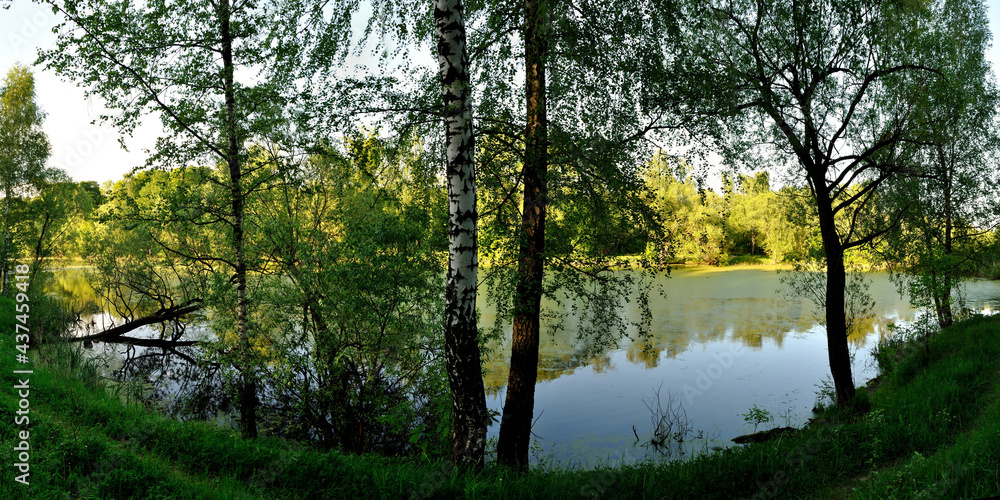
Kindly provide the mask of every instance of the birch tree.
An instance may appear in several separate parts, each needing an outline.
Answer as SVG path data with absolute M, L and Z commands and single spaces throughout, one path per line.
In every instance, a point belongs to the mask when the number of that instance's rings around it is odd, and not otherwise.
M 12 204 L 17 196 L 23 195 L 23 189 L 39 182 L 45 175 L 45 163 L 50 155 L 51 148 L 47 138 L 41 127 L 44 116 L 36 101 L 34 77 L 28 67 L 18 64 L 9 70 L 0 89 L 0 188 L 4 197 L 3 234 L 2 248 L 0 252 L 0 295 L 6 295 L 10 262 L 13 257 L 12 228 Z
M 449 242 L 445 321 L 445 347 L 447 369 L 452 399 L 452 461 L 480 467 L 484 464 L 484 451 L 486 438 L 487 412 L 480 356 L 476 308 L 478 277 L 478 220 L 475 169 L 475 147 L 471 98 L 470 63 L 467 52 L 464 12 L 461 0 L 434 0 L 434 11 L 437 39 L 437 51 L 442 91 L 446 154 L 446 171 L 449 205 Z
M 597 2 L 512 1 L 474 3 L 464 14 L 469 30 L 467 47 L 474 104 L 479 212 L 479 249 L 495 266 L 482 279 L 490 291 L 486 298 L 497 304 L 499 326 L 508 320 L 517 323 L 519 352 L 512 357 L 515 390 L 509 392 L 498 450 L 506 464 L 527 467 L 537 354 L 537 337 L 541 321 L 540 297 L 557 298 L 557 290 L 582 298 L 581 323 L 594 326 L 592 330 L 581 329 L 581 336 L 599 331 L 605 341 L 633 326 L 610 312 L 635 290 L 633 275 L 611 273 L 612 265 L 593 240 L 613 238 L 606 229 L 626 225 L 623 221 L 605 224 L 612 212 L 634 227 L 650 228 L 637 193 L 641 184 L 635 171 L 628 171 L 643 134 L 659 126 L 658 117 L 642 113 L 637 107 L 641 54 L 656 50 L 659 40 L 636 12 Z M 337 111 L 318 121 L 317 127 L 348 123 L 359 115 L 381 117 L 400 132 L 437 126 L 441 117 L 452 112 L 439 101 L 440 76 L 411 68 L 404 74 L 365 75 L 326 82 L 311 93 L 334 97 L 326 108 Z M 406 2 L 373 2 L 373 17 L 365 34 L 378 34 L 395 41 L 420 43 L 436 33 L 428 29 L 425 16 Z M 585 229 L 574 234 L 563 224 L 567 243 L 554 251 L 545 245 L 546 217 L 552 206 L 548 194 L 555 184 L 563 210 L 574 210 L 573 227 Z M 559 109 L 558 129 L 548 128 L 550 108 Z M 555 88 L 548 85 L 547 70 L 558 66 Z M 619 203 L 621 210 L 604 210 L 606 205 Z M 622 92 L 607 93 L 609 85 Z M 553 47 L 558 57 L 547 58 Z

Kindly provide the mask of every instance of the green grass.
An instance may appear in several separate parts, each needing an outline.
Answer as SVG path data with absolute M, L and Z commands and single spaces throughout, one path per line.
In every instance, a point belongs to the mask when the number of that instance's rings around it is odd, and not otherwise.
M 235 431 L 204 423 L 171 421 L 137 406 L 123 404 L 120 397 L 99 386 L 97 372 L 66 351 L 49 351 L 51 360 L 36 359 L 30 383 L 30 427 L 15 425 L 12 417 L 18 403 L 12 334 L 5 334 L 0 349 L 1 402 L 8 417 L 0 420 L 0 432 L 6 445 L 0 451 L 7 473 L 0 483 L 0 498 L 280 499 L 285 498 L 652 498 L 977 498 L 1000 493 L 1000 321 L 982 317 L 954 326 L 934 338 L 927 354 L 920 348 L 899 362 L 874 393 L 859 389 L 859 399 L 870 408 L 866 413 L 828 410 L 818 423 L 791 438 L 726 450 L 682 463 L 652 464 L 590 470 L 537 470 L 523 476 L 491 466 L 479 473 L 456 473 L 446 464 L 429 460 L 347 455 L 321 451 L 273 437 L 244 442 Z M 30 430 L 30 487 L 14 482 L 16 432 Z M 12 333 L 12 302 L 0 298 L 0 328 Z

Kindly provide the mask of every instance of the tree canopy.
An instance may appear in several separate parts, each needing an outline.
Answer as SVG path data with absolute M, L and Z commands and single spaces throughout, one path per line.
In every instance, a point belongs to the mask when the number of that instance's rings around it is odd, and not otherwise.
M 9 70 L 0 89 L 0 188 L 4 197 L 3 241 L 0 256 L 0 294 L 6 294 L 9 279 L 8 272 L 12 255 L 11 233 L 12 229 L 11 206 L 16 196 L 25 194 L 25 190 L 38 184 L 52 171 L 46 171 L 45 164 L 52 150 L 47 137 L 41 128 L 44 114 L 36 102 L 34 76 L 27 67 L 19 64 Z
M 487 343 L 511 326 L 510 370 L 496 451 L 499 464 L 527 469 L 543 321 L 562 327 L 572 314 L 582 357 L 617 346 L 624 336 L 641 345 L 652 327 L 650 279 L 680 262 L 720 265 L 740 261 L 800 264 L 813 270 L 810 295 L 820 298 L 837 405 L 855 402 L 848 337 L 852 327 L 852 291 L 863 287 L 848 278 L 855 263 L 875 258 L 914 279 L 914 289 L 943 325 L 951 323 L 954 286 L 984 258 L 998 221 L 995 117 L 1000 98 L 983 54 L 990 41 L 984 7 L 978 0 L 793 0 L 650 0 L 616 3 L 581 0 L 329 2 L 216 0 L 211 1 L 45 0 L 61 16 L 55 48 L 42 51 L 38 62 L 104 100 L 123 143 L 144 119 L 159 119 L 165 128 L 143 167 L 100 189 L 44 167 L 49 149 L 29 69 L 16 65 L 0 88 L 0 182 L 5 200 L 2 279 L 13 257 L 31 257 L 36 265 L 58 255 L 86 255 L 98 269 L 98 292 L 123 323 L 93 337 L 164 349 L 211 368 L 210 384 L 225 386 L 246 438 L 272 432 L 357 453 L 436 454 L 475 468 L 485 465 L 489 421 L 482 372 Z M 214 332 L 210 339 L 192 340 L 182 324 L 203 307 Z M 157 339 L 122 339 L 126 325 L 173 322 Z M 724 169 L 719 190 L 706 185 L 704 169 L 715 162 Z M 493 329 L 478 322 L 483 297 L 497 307 Z M 414 63 L 416 51 L 426 51 L 437 66 Z M 361 32 L 352 32 L 360 13 L 370 14 Z M 356 57 L 370 64 L 346 67 Z
M 873 243 L 897 225 L 905 211 L 879 212 L 872 210 L 874 200 L 892 184 L 919 171 L 914 157 L 930 136 L 926 121 L 916 111 L 917 102 L 929 98 L 934 83 L 944 78 L 925 47 L 929 31 L 924 27 L 938 6 L 917 2 L 765 2 L 733 1 L 679 3 L 684 21 L 663 61 L 650 69 L 650 78 L 663 82 L 658 89 L 650 89 L 649 101 L 659 109 L 691 118 L 687 137 L 704 137 L 731 164 L 755 166 L 762 164 L 784 165 L 811 190 L 821 232 L 827 272 L 825 303 L 829 351 L 838 404 L 849 404 L 854 394 L 847 343 L 844 296 L 845 280 L 845 251 Z

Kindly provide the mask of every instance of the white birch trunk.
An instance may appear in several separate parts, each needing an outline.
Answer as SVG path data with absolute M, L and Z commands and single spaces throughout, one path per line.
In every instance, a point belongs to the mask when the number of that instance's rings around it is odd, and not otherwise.
M 434 0 L 437 40 L 437 49 L 443 96 L 446 139 L 447 175 L 449 207 L 449 257 L 446 294 L 445 339 L 447 369 L 452 398 L 452 458 L 456 463 L 482 467 L 486 436 L 486 407 L 480 360 L 476 320 L 477 252 L 477 218 L 474 159 L 474 142 L 471 104 L 469 96 L 470 76 L 463 11 L 461 0 Z

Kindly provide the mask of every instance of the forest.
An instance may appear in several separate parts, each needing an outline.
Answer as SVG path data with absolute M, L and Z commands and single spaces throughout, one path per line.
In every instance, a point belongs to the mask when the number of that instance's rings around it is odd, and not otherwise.
M 230 498 L 604 498 L 928 496 L 971 497 L 1000 493 L 1000 381 L 990 357 L 1000 351 L 997 322 L 965 306 L 962 284 L 1000 279 L 999 91 L 988 59 L 991 33 L 983 0 L 816 1 L 680 0 L 373 1 L 239 0 L 36 0 L 56 15 L 55 46 L 38 49 L 37 60 L 7 68 L 0 89 L 0 184 L 4 202 L 0 268 L 6 383 L 26 385 L 13 354 L 32 352 L 32 395 L 33 424 L 4 423 L 4 441 L 32 443 L 32 492 L 23 473 L 1 488 L 11 498 Z M 698 456 L 578 470 L 543 467 L 533 456 L 538 384 L 548 380 L 546 332 L 573 329 L 579 359 L 611 359 L 608 353 L 626 344 L 651 367 L 665 350 L 654 311 L 664 280 L 695 267 L 782 269 L 782 283 L 817 306 L 828 384 L 809 423 L 762 443 L 708 448 Z M 159 122 L 163 133 L 141 164 L 119 179 L 79 182 L 53 164 L 35 77 L 42 70 L 74 83 L 110 110 L 99 119 L 120 134 L 122 147 L 142 123 Z M 873 306 L 858 275 L 884 272 L 924 320 L 885 327 L 871 353 L 880 370 L 875 385 L 860 385 L 850 341 Z M 657 391 L 653 430 L 644 447 L 681 446 L 691 428 Z M 125 356 L 115 372 L 102 371 L 88 351 L 96 344 Z M 66 269 L 82 269 L 86 294 L 67 297 Z M 776 419 L 755 404 L 743 418 L 754 427 Z M 28 400 L 8 390 L 10 413 Z M 6 449 L 3 459 L 16 466 L 19 448 Z M 502 407 L 487 406 L 499 385 Z

